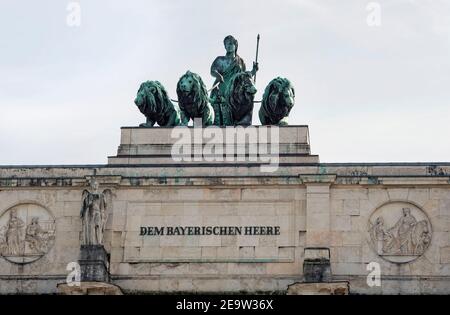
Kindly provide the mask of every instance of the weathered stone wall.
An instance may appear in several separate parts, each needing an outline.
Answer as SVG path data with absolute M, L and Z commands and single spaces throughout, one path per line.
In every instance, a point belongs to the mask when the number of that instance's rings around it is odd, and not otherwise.
M 93 176 L 100 183 L 100 190 L 111 189 L 113 196 L 103 244 L 110 255 L 110 270 L 112 282 L 122 288 L 125 293 L 141 292 L 285 292 L 289 285 L 303 280 L 304 248 L 325 247 L 330 249 L 332 277 L 335 281 L 350 280 L 350 294 L 450 293 L 450 163 L 433 164 L 421 163 L 342 164 L 318 163 L 318 157 L 309 155 L 309 135 L 304 126 L 288 133 L 285 128 L 281 133 L 294 135 L 282 144 L 289 153 L 274 173 L 261 173 L 259 163 L 196 163 L 192 164 L 164 163 L 145 164 L 153 155 L 168 161 L 168 148 L 160 135 L 158 147 L 145 144 L 148 139 L 139 131 L 124 129 L 118 157 L 109 158 L 113 164 L 85 166 L 0 167 L 0 293 L 56 293 L 56 284 L 64 282 L 68 274 L 67 264 L 79 260 L 81 224 L 80 215 L 82 193 Z M 280 235 L 222 235 L 140 236 L 140 226 L 280 226 Z M 37 220 L 44 231 L 45 246 L 38 247 L 30 235 L 25 247 L 15 252 L 15 243 L 7 240 L 7 225 L 12 219 L 24 234 L 33 220 Z M 366 280 L 369 272 L 366 268 L 370 262 L 378 262 L 381 268 L 382 287 L 369 287 Z
M 286 167 L 272 177 L 181 177 L 152 178 L 153 168 L 140 167 L 138 177 L 134 168 L 89 167 L 67 168 L 1 168 L 0 217 L 8 214 L 9 209 L 33 204 L 45 208 L 55 219 L 56 235 L 53 247 L 35 262 L 21 265 L 2 258 L 0 265 L 1 293 L 13 293 L 56 292 L 56 283 L 64 281 L 68 273 L 66 265 L 79 257 L 81 222 L 79 217 L 82 191 L 86 188 L 88 179 L 95 173 L 103 188 L 111 188 L 114 194 L 113 211 L 108 220 L 105 244 L 111 255 L 111 271 L 113 282 L 129 292 L 134 291 L 272 291 L 285 290 L 289 284 L 301 280 L 304 247 L 322 246 L 331 248 L 331 266 L 334 280 L 350 280 L 351 293 L 450 293 L 450 184 L 448 175 L 426 174 L 430 166 L 413 164 L 364 166 L 321 164 L 315 167 Z M 370 244 L 369 221 L 371 216 L 386 205 L 392 205 L 393 217 L 400 218 L 402 207 L 419 208 L 430 222 L 431 241 L 424 253 L 408 263 L 399 264 L 380 257 Z M 139 236 L 139 227 L 149 225 L 278 225 L 282 228 L 280 236 L 175 236 L 157 237 Z M 366 265 L 373 261 L 381 263 L 382 287 L 368 287 Z M 373 175 L 353 174 L 358 167 L 364 167 Z M 397 222 L 385 222 L 388 229 Z M 440 165 L 442 169 L 447 170 L 448 165 Z M 385 175 L 375 169 L 382 168 Z M 197 171 L 185 169 L 185 173 Z

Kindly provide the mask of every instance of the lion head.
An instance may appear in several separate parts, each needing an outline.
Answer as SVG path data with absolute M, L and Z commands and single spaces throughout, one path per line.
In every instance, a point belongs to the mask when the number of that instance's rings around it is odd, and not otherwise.
M 295 92 L 294 88 L 288 79 L 279 77 L 277 77 L 270 82 L 266 88 L 263 97 L 262 104 L 260 112 L 260 118 L 262 114 L 265 118 L 265 122 L 261 121 L 264 124 L 279 124 L 282 119 L 288 116 L 295 102 Z
M 190 118 L 201 117 L 203 112 L 208 104 L 208 95 L 206 87 L 199 75 L 188 70 L 179 80 L 177 86 L 177 92 L 180 109 L 181 110 L 187 113 Z
M 227 101 L 230 107 L 232 112 L 233 118 L 237 123 L 243 119 L 247 115 L 253 111 L 254 99 L 257 89 L 255 88 L 251 73 L 247 72 L 242 72 L 234 75 L 231 79 L 226 92 L 227 97 Z M 250 118 L 250 124 L 251 122 L 251 116 Z
M 164 109 L 169 106 L 174 106 L 171 102 L 165 89 L 159 81 L 147 81 L 142 83 L 138 91 L 137 96 L 134 102 L 142 113 L 147 116 L 154 116 L 159 113 Z

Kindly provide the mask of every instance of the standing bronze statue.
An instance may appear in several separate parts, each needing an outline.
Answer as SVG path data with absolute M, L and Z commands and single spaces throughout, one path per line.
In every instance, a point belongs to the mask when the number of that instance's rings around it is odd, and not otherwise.
M 238 42 L 233 36 L 230 35 L 224 38 L 224 44 L 226 52 L 226 56 L 218 56 L 211 65 L 211 74 L 215 79 L 214 85 L 210 96 L 212 105 L 214 109 L 215 115 L 214 125 L 224 126 L 234 125 L 234 122 L 232 112 L 226 100 L 228 86 L 234 76 L 242 72 L 246 72 L 246 65 L 242 58 L 237 54 Z M 258 63 L 254 61 L 252 71 L 250 71 L 251 76 L 254 77 L 258 70 Z

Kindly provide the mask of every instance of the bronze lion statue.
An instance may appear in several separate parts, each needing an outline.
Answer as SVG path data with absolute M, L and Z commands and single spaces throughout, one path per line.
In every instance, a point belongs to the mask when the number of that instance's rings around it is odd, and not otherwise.
M 259 113 L 259 117 L 262 125 L 288 125 L 287 118 L 295 102 L 295 92 L 293 87 L 289 80 L 285 78 L 277 77 L 269 83 L 264 92 L 262 103 Z
M 179 80 L 177 86 L 177 92 L 180 112 L 181 124 L 186 125 L 189 123 L 190 119 L 201 118 L 203 126 L 208 126 L 213 124 L 214 120 L 214 110 L 210 104 L 207 89 L 200 76 L 197 74 L 187 71 Z
M 226 91 L 226 102 L 230 109 L 232 118 L 234 125 L 250 126 L 252 122 L 252 116 L 254 104 L 254 98 L 257 91 L 254 84 L 251 73 L 247 72 L 241 72 L 234 75 L 231 79 Z
M 146 119 L 146 123 L 140 124 L 140 127 L 153 127 L 157 122 L 160 127 L 171 127 L 180 125 L 180 115 L 178 110 L 171 101 L 165 89 L 161 83 L 157 81 L 146 81 L 140 85 L 135 102 L 141 113 L 145 115 Z

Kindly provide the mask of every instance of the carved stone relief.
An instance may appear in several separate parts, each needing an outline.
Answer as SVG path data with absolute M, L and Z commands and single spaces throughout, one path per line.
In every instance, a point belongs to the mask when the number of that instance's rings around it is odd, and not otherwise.
M 386 260 L 396 263 L 405 263 L 413 261 L 424 253 L 431 243 L 432 229 L 430 222 L 425 212 L 418 207 L 410 203 L 404 202 L 391 202 L 377 209 L 370 217 L 368 226 L 369 242 L 376 253 Z
M 28 203 L 17 205 L 9 209 L 0 216 L 0 256 L 11 262 L 15 263 L 24 264 L 33 262 L 45 255 L 53 246 L 55 239 L 55 220 L 48 210 L 37 204 Z

